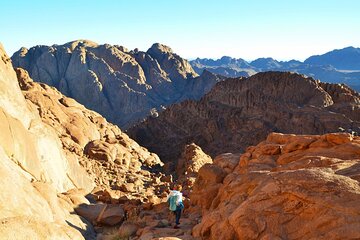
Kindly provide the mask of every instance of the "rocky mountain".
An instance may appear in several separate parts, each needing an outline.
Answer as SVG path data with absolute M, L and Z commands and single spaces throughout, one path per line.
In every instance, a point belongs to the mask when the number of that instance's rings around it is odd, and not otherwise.
M 145 170 L 140 175 L 139 172 L 145 167 L 150 168 L 163 165 L 157 155 L 149 152 L 130 138 L 116 126 L 106 121 L 102 116 L 95 112 L 89 110 L 74 100 L 63 95 L 54 88 L 45 84 L 33 82 L 25 70 L 18 68 L 16 70 L 19 83 L 23 94 L 33 112 L 37 112 L 43 123 L 49 127 L 54 129 L 58 138 L 61 142 L 62 150 L 65 154 L 66 158 L 79 163 L 87 172 L 97 186 L 105 188 L 118 188 L 135 178 L 140 180 L 144 180 L 144 175 L 151 175 L 151 173 Z M 131 196 L 131 192 L 121 194 Z M 138 188 L 138 193 L 142 191 Z
M 335 67 L 336 69 L 345 70 L 360 70 L 360 48 L 349 47 L 345 47 L 347 48 L 333 50 L 322 55 L 318 55 L 312 56 L 308 58 L 304 61 L 305 64 L 316 65 L 331 65 Z
M 0 234 L 2 239 L 96 239 L 95 225 L 113 225 L 120 224 L 133 207 L 143 203 L 152 204 L 160 199 L 156 197 L 169 188 L 169 183 L 161 180 L 165 175 L 159 172 L 162 163 L 156 154 L 149 152 L 131 139 L 116 126 L 108 122 L 99 114 L 87 109 L 73 99 L 66 97 L 54 88 L 42 83 L 33 82 L 25 70 L 18 68 L 14 70 L 10 60 L 1 46 L 0 75 L 0 126 L 1 130 L 0 143 L 0 170 L 1 174 L 0 195 Z M 138 204 L 131 207 L 126 207 L 130 204 Z
M 294 60 L 286 61 L 278 61 L 272 58 L 260 58 L 250 62 L 248 62 L 240 58 L 238 59 L 226 57 L 217 60 L 207 59 L 200 59 L 200 58 L 190 61 L 190 63 L 198 74 L 201 74 L 203 70 L 205 70 L 228 77 L 238 77 L 243 76 L 248 77 L 258 72 L 269 71 L 287 71 L 300 73 L 320 80 L 324 82 L 335 83 L 344 83 L 358 91 L 360 91 L 360 48 L 348 47 L 346 48 L 332 51 L 321 55 L 311 56 L 303 62 Z
M 95 184 L 76 160 L 67 158 L 62 150 L 62 145 L 54 129 L 43 123 L 37 112 L 32 110 L 25 99 L 18 84 L 17 77 L 10 60 L 1 46 L 0 51 L 1 58 L 0 63 L 0 107 L 1 111 L 0 124 L 1 131 L 0 144 L 0 169 L 1 175 L 0 194 L 0 216 L 1 220 L 0 235 L 5 239 L 23 239 L 27 238 L 38 239 L 53 238 L 72 239 L 83 239 L 80 231 L 91 235 L 92 227 L 83 219 L 75 214 L 69 197 L 61 193 L 77 188 L 83 188 L 86 193 L 92 190 Z M 76 226 L 77 230 L 69 225 Z
M 150 115 L 155 115 L 167 105 L 187 99 L 197 99 L 204 95 L 220 78 L 208 72 L 202 75 L 198 76 L 187 61 L 176 54 L 167 46 L 156 43 L 145 53 L 137 49 L 130 51 L 121 46 L 105 44 L 101 45 L 85 40 L 78 40 L 61 45 L 45 46 L 38 46 L 28 49 L 22 48 L 12 56 L 13 67 L 20 67 L 28 71 L 32 79 L 55 87 L 66 96 L 74 98 L 88 108 L 96 111 L 104 116 L 111 122 L 123 128 L 128 127 Z
M 102 240 L 125 239 L 313 239 L 356 239 L 360 237 L 359 180 L 360 138 L 355 136 L 356 132 L 298 136 L 270 133 L 264 141 L 254 146 L 247 147 L 244 154 L 222 154 L 213 159 L 194 143 L 183 146 L 176 168 L 176 173 L 185 190 L 185 211 L 182 215 L 180 229 L 172 229 L 173 214 L 169 211 L 166 196 L 173 181 L 172 176 L 163 174 L 159 157 L 141 146 L 99 114 L 87 109 L 75 100 L 66 96 L 47 84 L 34 82 L 26 70 L 19 68 L 14 69 L 9 58 L 0 45 L 0 175 L 0 239 L 27 239 Z M 199 102 L 189 101 L 174 106 L 151 120 L 162 119 L 164 113 L 174 117 L 164 124 L 162 131 L 172 134 L 168 146 L 177 148 L 182 140 L 179 134 L 185 130 L 196 136 L 210 137 L 222 146 L 224 152 L 227 146 L 243 147 L 236 140 L 243 128 L 248 132 L 242 139 L 253 139 L 269 129 L 307 131 L 331 131 L 339 126 L 347 130 L 356 131 L 359 123 L 359 95 L 345 86 L 323 83 L 295 74 L 274 72 L 258 74 L 250 78 L 232 79 L 220 83 Z M 199 82 L 193 82 L 193 88 L 204 88 Z M 193 117 L 202 118 L 198 122 Z M 143 129 L 141 134 L 149 134 Z M 161 134 L 159 144 L 163 144 Z M 236 137 L 220 138 L 232 135 Z
M 220 156 L 214 159 L 214 164 L 206 164 L 200 170 L 191 195 L 191 203 L 194 207 L 191 211 L 200 211 L 202 216 L 200 223 L 195 226 L 192 231 L 194 237 L 212 240 L 227 239 L 360 239 L 360 207 L 358 203 L 360 199 L 360 138 L 348 134 L 304 135 L 287 135 L 272 133 L 266 139 L 255 146 L 248 147 L 242 156 L 228 154 Z
M 360 94 L 343 85 L 322 83 L 295 73 L 273 72 L 263 72 L 247 78 L 228 79 L 219 83 L 199 101 L 186 101 L 169 107 L 156 118 L 150 118 L 127 131 L 135 140 L 149 149 L 157 153 L 164 162 L 171 165 L 180 157 L 180 150 L 186 145 L 193 142 L 202 148 L 205 152 L 213 157 L 221 153 L 228 152 L 236 153 L 245 150 L 247 146 L 256 144 L 260 141 L 265 139 L 270 132 L 275 132 L 301 134 L 322 134 L 341 130 L 360 132 Z

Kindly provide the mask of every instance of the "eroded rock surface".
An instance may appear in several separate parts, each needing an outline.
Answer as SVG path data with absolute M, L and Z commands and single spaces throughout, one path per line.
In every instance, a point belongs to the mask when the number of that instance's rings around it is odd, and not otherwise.
M 83 168 L 84 173 L 89 175 L 98 187 L 108 188 L 116 190 L 119 190 L 118 197 L 125 196 L 130 198 L 135 193 L 140 195 L 148 190 L 144 188 L 144 182 L 152 182 L 156 176 L 147 170 L 153 167 L 162 165 L 162 163 L 156 154 L 151 153 L 131 139 L 116 126 L 107 122 L 106 119 L 97 113 L 89 110 L 74 100 L 66 97 L 54 88 L 50 87 L 45 84 L 33 82 L 25 70 L 17 68 L 16 70 L 21 88 L 25 97 L 34 111 L 37 111 L 42 120 L 48 127 L 56 130 L 56 133 L 62 144 L 62 150 L 72 164 L 80 163 Z
M 202 239 L 326 239 L 356 239 L 360 237 L 360 208 L 358 204 L 360 200 L 360 138 L 344 133 L 320 135 L 287 135 L 272 133 L 262 142 L 255 146 L 249 147 L 242 156 L 229 154 L 222 157 L 222 161 L 201 168 L 191 196 L 191 203 L 202 210 L 202 221 L 193 228 L 193 235 Z M 234 163 L 236 157 L 238 163 L 235 167 Z
M 192 144 L 186 145 L 180 159 L 179 160 L 176 167 L 177 182 L 181 184 L 183 188 L 183 193 L 184 191 L 186 196 L 191 190 L 196 179 L 199 171 L 202 166 L 209 163 L 213 162 L 211 157 L 203 152 L 201 148 L 193 143 Z
M 32 79 L 55 87 L 66 96 L 74 98 L 88 108 L 96 111 L 104 116 L 111 122 L 123 128 L 128 127 L 150 115 L 155 116 L 167 105 L 187 99 L 197 99 L 204 95 L 220 78 L 213 74 L 208 72 L 199 77 L 187 61 L 176 54 L 167 46 L 156 43 L 146 52 L 136 50 L 130 51 L 121 46 L 105 44 L 101 45 L 85 40 L 78 40 L 61 45 L 45 46 L 38 46 L 28 49 L 22 48 L 11 57 L 15 67 L 20 67 L 28 71 Z
M 187 101 L 173 105 L 160 114 L 158 118 L 150 118 L 129 130 L 130 136 L 149 149 L 157 153 L 164 162 L 176 161 L 180 156 L 181 151 L 187 143 L 193 142 L 199 146 L 212 157 L 225 152 L 236 153 L 245 150 L 247 146 L 253 145 L 265 139 L 270 132 L 274 132 L 301 134 L 323 134 L 329 132 L 335 132 L 341 129 L 345 131 L 360 133 L 360 95 L 343 85 L 327 84 L 293 73 L 275 72 L 264 72 L 248 78 L 229 79 L 219 83 L 199 101 Z
M 66 97 L 54 88 L 42 83 L 34 83 L 26 71 L 19 68 L 14 71 L 9 58 L 1 47 L 0 74 L 0 161 L 1 182 L 0 187 L 0 234 L 2 239 L 96 239 L 96 234 L 92 225 L 113 225 L 120 224 L 133 207 L 145 202 L 149 205 L 160 202 L 156 196 L 170 185 L 161 181 L 165 174 L 157 173 L 163 164 L 156 154 L 151 153 L 131 139 L 116 126 L 107 122 L 101 115 L 87 109 L 73 99 Z M 101 211 L 85 211 L 92 207 Z M 124 204 L 129 207 L 124 209 Z
M 0 101 L 0 170 L 1 174 L 0 195 L 0 235 L 2 239 L 84 239 L 84 236 L 92 240 L 95 236 L 94 229 L 83 219 L 74 213 L 74 207 L 70 199 L 60 194 L 74 188 L 83 188 L 85 195 L 94 187 L 94 183 L 78 162 L 72 162 L 61 149 L 61 143 L 54 129 L 43 123 L 37 111 L 33 110 L 27 103 L 19 87 L 16 74 L 12 67 L 11 62 L 0 45 L 0 90 L 1 94 Z

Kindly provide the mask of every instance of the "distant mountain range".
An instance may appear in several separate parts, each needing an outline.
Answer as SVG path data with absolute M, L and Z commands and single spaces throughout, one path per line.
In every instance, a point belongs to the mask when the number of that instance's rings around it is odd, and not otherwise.
M 358 91 L 360 91 L 360 48 L 348 47 L 341 49 L 331 51 L 322 55 L 317 55 L 309 57 L 303 62 L 295 60 L 285 61 L 278 61 L 272 58 L 260 58 L 250 62 L 248 62 L 240 58 L 237 59 L 226 56 L 216 60 L 206 58 L 202 59 L 198 58 L 194 60 L 190 61 L 190 63 L 194 70 L 200 75 L 204 69 L 214 73 L 229 77 L 251 76 L 258 72 L 271 71 L 288 71 L 300 73 L 320 80 L 324 82 L 335 83 L 344 83 Z
M 197 59 L 190 62 L 173 52 L 170 47 L 157 43 L 152 45 L 147 51 L 129 50 L 122 46 L 106 44 L 101 45 L 87 40 L 78 40 L 61 45 L 43 46 L 36 46 L 29 49 L 23 47 L 11 57 L 13 65 L 27 70 L 34 81 L 45 83 L 56 88 L 65 95 L 73 98 L 87 107 L 100 113 L 109 121 L 116 124 L 126 130 L 150 116 L 155 117 L 164 109 L 173 104 L 189 100 L 198 100 L 211 90 L 214 85 L 228 77 L 251 76 L 259 72 L 270 71 L 297 72 L 330 83 L 344 83 L 360 92 L 360 50 L 352 47 L 333 51 L 320 56 L 313 56 L 302 62 L 294 60 L 284 62 L 269 58 L 261 58 L 248 62 L 240 58 L 223 57 L 217 60 L 207 59 Z

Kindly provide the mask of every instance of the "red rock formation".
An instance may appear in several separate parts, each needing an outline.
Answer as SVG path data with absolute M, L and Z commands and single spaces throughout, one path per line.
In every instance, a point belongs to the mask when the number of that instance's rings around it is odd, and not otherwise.
M 57 134 L 62 143 L 63 150 L 66 154 L 67 158 L 82 165 L 92 177 L 97 185 L 102 187 L 119 189 L 124 184 L 134 184 L 137 194 L 148 191 L 144 187 L 144 182 L 152 182 L 156 176 L 145 170 L 140 169 L 145 166 L 150 169 L 156 165 L 162 165 L 160 159 L 154 154 L 149 152 L 131 139 L 117 127 L 107 122 L 101 115 L 89 110 L 74 100 L 66 97 L 54 88 L 48 86 L 44 84 L 33 82 L 29 77 L 26 71 L 22 69 L 16 69 L 21 88 L 25 97 L 34 110 L 39 112 L 42 121 L 50 127 L 56 129 Z M 130 197 L 136 191 L 124 188 L 122 195 Z M 135 182 L 133 179 L 139 179 Z
M 0 45 L 0 165 L 1 182 L 0 187 L 0 239 L 95 239 L 96 235 L 91 224 L 75 213 L 80 213 L 96 224 L 117 224 L 122 222 L 126 214 L 143 201 L 149 205 L 160 202 L 156 195 L 162 192 L 170 185 L 159 180 L 165 175 L 152 172 L 153 168 L 162 164 L 157 155 L 149 152 L 131 139 L 117 127 L 107 122 L 101 115 L 89 110 L 74 100 L 66 97 L 52 87 L 32 81 L 25 70 L 19 69 L 14 70 L 10 60 Z M 90 203 L 84 196 L 88 194 L 97 185 L 89 199 L 103 201 L 103 203 Z
M 163 112 L 156 118 L 150 118 L 128 131 L 131 137 L 152 151 L 156 152 L 164 162 L 175 161 L 180 157 L 180 150 L 187 144 L 193 142 L 201 147 L 204 151 L 213 157 L 224 152 L 238 152 L 245 150 L 247 146 L 255 144 L 264 139 L 271 132 L 276 132 L 300 134 L 320 134 L 339 131 L 339 128 L 360 133 L 359 110 L 360 105 L 359 94 L 343 86 L 323 83 L 294 73 L 274 72 L 258 73 L 250 78 L 229 79 L 219 83 L 206 95 L 199 101 L 186 101 L 182 103 L 173 105 Z
M 200 206 L 202 210 L 202 220 L 193 230 L 193 236 L 205 239 L 351 239 L 360 238 L 360 207 L 358 203 L 360 199 L 360 138 L 345 133 L 320 135 L 285 135 L 272 133 L 262 142 L 255 146 L 249 147 L 241 157 L 228 155 L 222 157 L 222 161 L 201 168 L 191 196 L 192 204 Z M 223 164 L 225 162 L 233 163 L 235 158 L 239 159 L 236 168 L 233 164 Z M 230 165 L 232 168 L 224 168 L 224 165 Z
M 87 194 L 95 185 L 86 172 L 77 162 L 67 158 L 65 154 L 61 149 L 61 143 L 54 129 L 43 123 L 37 111 L 31 108 L 23 96 L 18 84 L 16 74 L 8 57 L 0 44 L 0 150 L 0 173 L 1 177 L 0 192 L 0 235 L 2 239 L 83 239 L 87 236 L 91 239 L 95 234 L 91 225 L 74 213 L 74 207 L 70 199 L 62 193 L 74 188 L 84 188 L 83 192 L 77 195 Z
M 184 195 L 188 196 L 189 191 L 191 191 L 193 185 L 198 175 L 198 172 L 203 165 L 213 162 L 210 156 L 204 153 L 200 147 L 193 143 L 192 144 L 186 145 L 180 159 L 179 160 L 176 168 L 177 182 L 181 184 L 183 188 Z

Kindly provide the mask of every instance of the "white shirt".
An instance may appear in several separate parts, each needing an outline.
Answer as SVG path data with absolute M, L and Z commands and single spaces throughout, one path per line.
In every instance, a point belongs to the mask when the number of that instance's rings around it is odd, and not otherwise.
M 182 193 L 179 191 L 175 190 L 171 190 L 170 194 L 167 196 L 167 202 L 171 196 L 177 196 L 176 203 L 177 207 L 181 202 L 182 204 Z

